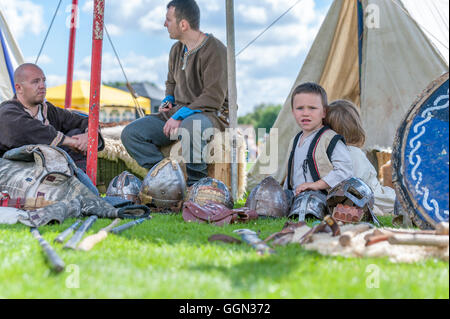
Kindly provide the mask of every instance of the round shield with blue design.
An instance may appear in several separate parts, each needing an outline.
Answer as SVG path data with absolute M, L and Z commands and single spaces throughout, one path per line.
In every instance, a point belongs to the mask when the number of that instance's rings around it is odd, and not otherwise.
M 449 222 L 449 74 L 446 73 L 432 83 L 415 101 L 397 131 L 396 137 L 394 141 L 392 157 L 393 173 L 393 180 L 396 191 L 404 210 L 408 212 L 414 223 L 422 229 L 434 228 L 439 222 Z

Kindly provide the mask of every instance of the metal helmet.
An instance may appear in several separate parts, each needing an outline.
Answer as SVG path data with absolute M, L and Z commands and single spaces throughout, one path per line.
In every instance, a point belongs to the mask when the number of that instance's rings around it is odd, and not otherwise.
M 225 184 L 219 180 L 209 177 L 205 177 L 200 180 L 192 186 L 187 196 L 188 200 L 196 203 L 203 206 L 209 202 L 213 202 L 225 205 L 228 209 L 233 209 L 234 203 L 231 192 Z
M 250 193 L 247 199 L 245 206 L 256 211 L 259 216 L 276 217 L 286 217 L 288 213 L 289 207 L 288 199 L 284 191 L 281 186 L 273 177 L 269 176 L 260 182 Z
M 306 191 L 297 195 L 294 199 L 291 210 L 288 217 L 290 218 L 298 215 L 298 221 L 305 221 L 305 219 L 309 214 L 321 220 L 323 219 L 327 212 L 327 196 L 323 193 L 319 191 Z
M 334 208 L 339 204 L 350 206 L 350 207 L 355 206 L 362 209 L 364 215 L 362 220 L 371 220 L 379 225 L 379 221 L 373 213 L 374 201 L 374 194 L 371 188 L 359 178 L 353 177 L 342 182 L 329 191 L 327 198 L 327 206 L 329 211 L 333 212 Z
M 142 181 L 134 175 L 128 172 L 129 171 L 125 171 L 120 174 L 112 179 L 107 189 L 106 196 L 120 197 L 126 199 L 138 204 L 140 203 L 139 194 L 142 185 Z
M 148 173 L 143 182 L 139 195 L 142 204 L 163 209 L 169 209 L 181 206 L 186 188 L 186 180 L 180 165 L 174 160 L 169 158 L 165 158 L 154 166 Z

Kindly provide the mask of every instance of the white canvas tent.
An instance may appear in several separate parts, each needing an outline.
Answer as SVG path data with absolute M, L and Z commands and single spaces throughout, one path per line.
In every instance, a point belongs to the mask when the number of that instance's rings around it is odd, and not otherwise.
M 274 125 L 279 136 L 273 140 L 267 139 L 265 155 L 259 157 L 248 176 L 248 188 L 251 189 L 265 177 L 271 175 L 281 182 L 284 175 L 284 165 L 287 159 L 287 147 L 293 136 L 300 130 L 291 114 L 290 102 L 292 90 L 302 82 L 311 81 L 319 83 L 327 90 L 329 102 L 341 98 L 350 99 L 359 106 L 366 134 L 366 149 L 372 149 L 376 147 L 391 147 L 398 125 L 414 100 L 430 82 L 448 70 L 449 24 L 448 3 L 444 0 L 335 0 L 332 4 L 305 60 L 297 78 Z M 272 148 L 278 151 L 270 154 Z
M 15 40 L 0 9 L 0 102 L 9 99 L 14 95 L 13 74 L 14 70 L 21 64 L 23 63 L 23 57 L 21 52 Z

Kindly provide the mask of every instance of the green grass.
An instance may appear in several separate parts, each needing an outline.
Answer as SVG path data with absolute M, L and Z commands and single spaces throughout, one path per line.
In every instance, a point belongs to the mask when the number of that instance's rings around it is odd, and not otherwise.
M 88 252 L 63 250 L 61 244 L 51 244 L 66 263 L 66 271 L 56 274 L 50 271 L 37 242 L 31 235 L 28 228 L 22 225 L 0 225 L 0 298 L 449 298 L 449 263 L 433 260 L 412 264 L 394 264 L 385 259 L 351 259 L 326 257 L 303 249 L 295 244 L 276 248 L 276 254 L 261 256 L 246 244 L 236 245 L 220 243 L 209 243 L 207 239 L 211 234 L 222 233 L 234 236 L 233 230 L 241 228 L 260 230 L 262 239 L 281 229 L 286 220 L 258 220 L 249 224 L 220 227 L 202 224 L 185 223 L 180 214 L 162 215 L 154 214 L 153 219 L 117 235 L 111 235 Z M 48 225 L 40 228 L 41 234 L 49 243 L 75 220 L 71 219 L 60 225 Z M 368 288 L 366 282 L 370 281 L 370 265 L 376 265 L 379 270 L 379 288 Z M 92 234 L 109 224 L 110 220 L 98 220 L 87 234 Z

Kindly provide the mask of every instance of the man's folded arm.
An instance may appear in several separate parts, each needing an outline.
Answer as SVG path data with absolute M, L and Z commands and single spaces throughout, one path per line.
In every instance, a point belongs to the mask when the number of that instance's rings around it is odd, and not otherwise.
M 2 113 L 0 129 L 0 136 L 2 136 L 2 143 L 12 148 L 24 145 L 33 144 L 43 144 L 57 146 L 61 146 L 64 141 L 65 137 L 63 133 L 58 131 L 51 125 L 45 125 L 38 120 L 34 119 L 26 113 L 20 111 L 15 109 L 10 109 Z

